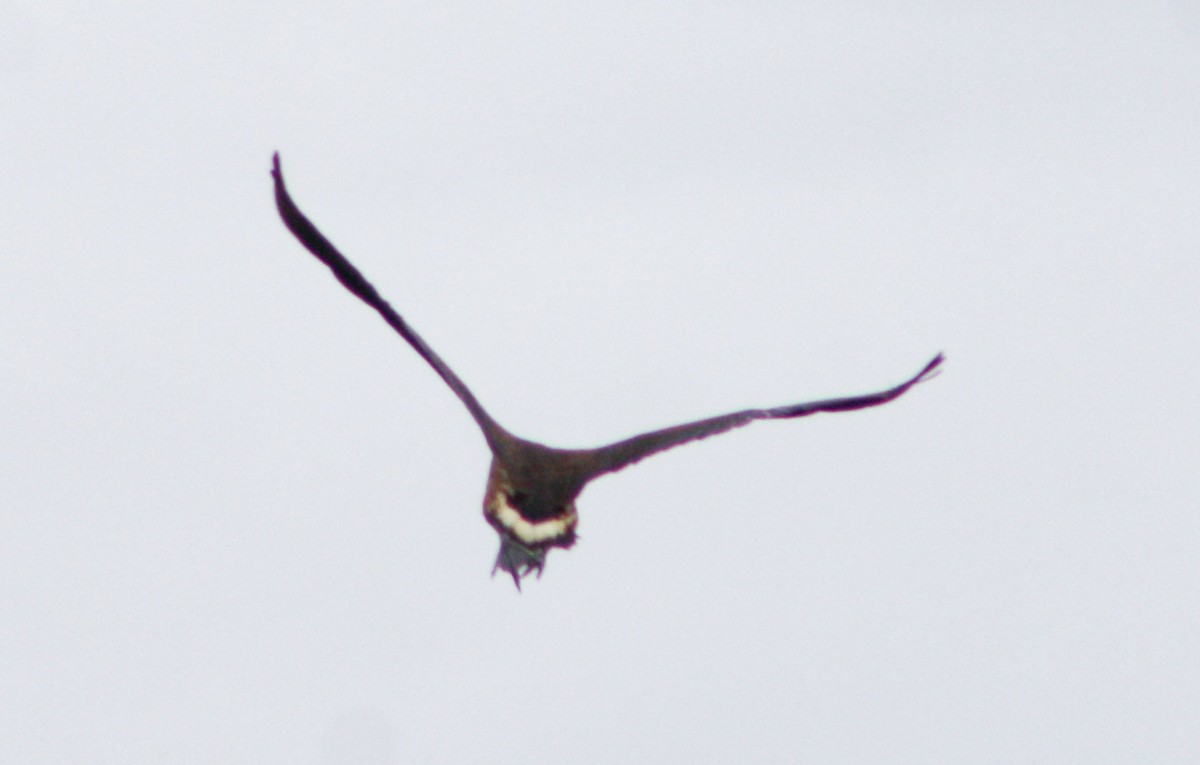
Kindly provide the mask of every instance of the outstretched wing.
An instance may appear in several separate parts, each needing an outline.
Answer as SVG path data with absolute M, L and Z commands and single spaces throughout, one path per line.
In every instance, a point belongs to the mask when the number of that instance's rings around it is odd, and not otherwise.
M 909 388 L 934 376 L 945 357 L 940 353 L 917 374 L 905 382 L 887 390 L 856 396 L 801 403 L 768 409 L 750 409 L 646 433 L 594 450 L 591 465 L 591 478 L 626 467 L 656 453 L 696 440 L 702 439 L 744 426 L 756 420 L 797 418 L 821 412 L 841 412 L 881 405 L 893 400 L 905 393 Z
M 348 290 L 370 306 L 426 360 L 464 404 L 480 427 L 494 452 L 498 449 L 507 433 L 490 417 L 467 387 L 457 376 L 388 303 L 354 266 L 350 263 L 297 207 L 287 191 L 281 171 L 279 155 L 274 153 L 272 173 L 277 207 L 285 225 L 305 247 L 331 270 L 335 276 Z

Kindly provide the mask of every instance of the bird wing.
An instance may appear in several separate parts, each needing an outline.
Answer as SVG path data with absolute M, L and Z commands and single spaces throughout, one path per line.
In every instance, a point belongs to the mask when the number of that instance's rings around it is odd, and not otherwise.
M 855 396 L 800 403 L 767 409 L 750 409 L 688 423 L 646 433 L 594 450 L 592 455 L 589 479 L 603 474 L 620 470 L 649 456 L 689 442 L 720 434 L 746 425 L 756 420 L 798 418 L 821 412 L 841 412 L 882 405 L 904 394 L 909 388 L 934 376 L 945 357 L 939 353 L 918 373 L 907 381 L 887 390 Z
M 354 266 L 334 246 L 298 208 L 287 191 L 281 169 L 279 155 L 274 153 L 272 172 L 277 208 L 285 225 L 300 242 L 307 249 L 329 268 L 337 279 L 352 293 L 377 311 L 390 326 L 408 342 L 440 376 L 466 407 L 481 429 L 494 453 L 508 435 L 490 416 L 463 382 L 390 305 Z

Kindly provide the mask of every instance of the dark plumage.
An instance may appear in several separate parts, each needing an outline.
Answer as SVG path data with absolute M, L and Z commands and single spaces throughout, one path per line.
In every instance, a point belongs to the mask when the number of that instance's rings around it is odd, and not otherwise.
M 535 570 L 540 577 L 547 552 L 553 547 L 570 548 L 574 543 L 578 517 L 574 501 L 588 482 L 606 473 L 617 471 L 654 454 L 694 440 L 716 435 L 761 419 L 790 419 L 822 412 L 839 412 L 881 405 L 897 398 L 913 386 L 934 376 L 944 357 L 938 353 L 919 373 L 893 388 L 863 395 L 787 405 L 768 409 L 749 409 L 646 433 L 595 449 L 573 450 L 556 449 L 519 438 L 501 427 L 483 408 L 467 387 L 358 271 L 301 212 L 288 194 L 276 153 L 272 169 L 277 207 L 285 225 L 312 254 L 327 265 L 343 286 L 370 306 L 425 359 L 459 398 L 480 427 L 493 456 L 484 501 L 484 518 L 499 534 L 501 545 L 494 569 L 508 572 L 519 589 L 521 577 Z

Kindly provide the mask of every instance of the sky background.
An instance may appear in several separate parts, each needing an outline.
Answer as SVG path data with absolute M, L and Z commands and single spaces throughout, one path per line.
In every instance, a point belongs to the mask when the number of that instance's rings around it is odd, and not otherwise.
M 14 763 L 1014 763 L 1194 763 L 1200 760 L 1200 408 L 1196 392 L 1200 352 L 1200 12 L 1192 2 L 827 4 L 790 2 L 70 3 L 0 3 L 0 714 L 0 761 Z M 490 454 L 470 418 L 428 366 L 289 237 L 274 212 L 268 169 L 276 149 L 297 202 L 462 376 L 498 420 L 521 436 L 560 447 L 590 446 L 729 410 L 871 391 L 898 383 L 945 350 L 945 373 L 884 408 L 753 426 L 663 455 L 589 486 L 581 498 L 580 542 L 517 593 L 504 577 L 488 578 L 498 542 L 479 511 Z

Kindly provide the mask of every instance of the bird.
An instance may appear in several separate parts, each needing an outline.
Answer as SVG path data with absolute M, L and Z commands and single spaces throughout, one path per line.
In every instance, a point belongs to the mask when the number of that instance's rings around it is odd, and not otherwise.
M 491 575 L 500 570 L 510 575 L 519 592 L 522 579 L 534 572 L 540 579 L 548 553 L 555 548 L 568 549 L 575 545 L 578 521 L 577 498 L 589 481 L 625 468 L 655 454 L 697 440 L 708 438 L 762 420 L 799 418 L 822 412 L 842 412 L 878 406 L 894 400 L 916 385 L 938 375 L 945 356 L 940 352 L 916 374 L 894 387 L 871 393 L 764 408 L 747 409 L 644 433 L 593 449 L 559 449 L 523 439 L 507 431 L 487 412 L 467 386 L 346 257 L 316 227 L 295 204 L 285 184 L 278 152 L 274 153 L 272 167 L 275 202 L 284 225 L 309 252 L 325 265 L 345 288 L 373 309 L 430 365 L 466 408 L 480 429 L 492 456 L 483 503 L 483 517 L 499 536 L 500 546 Z

